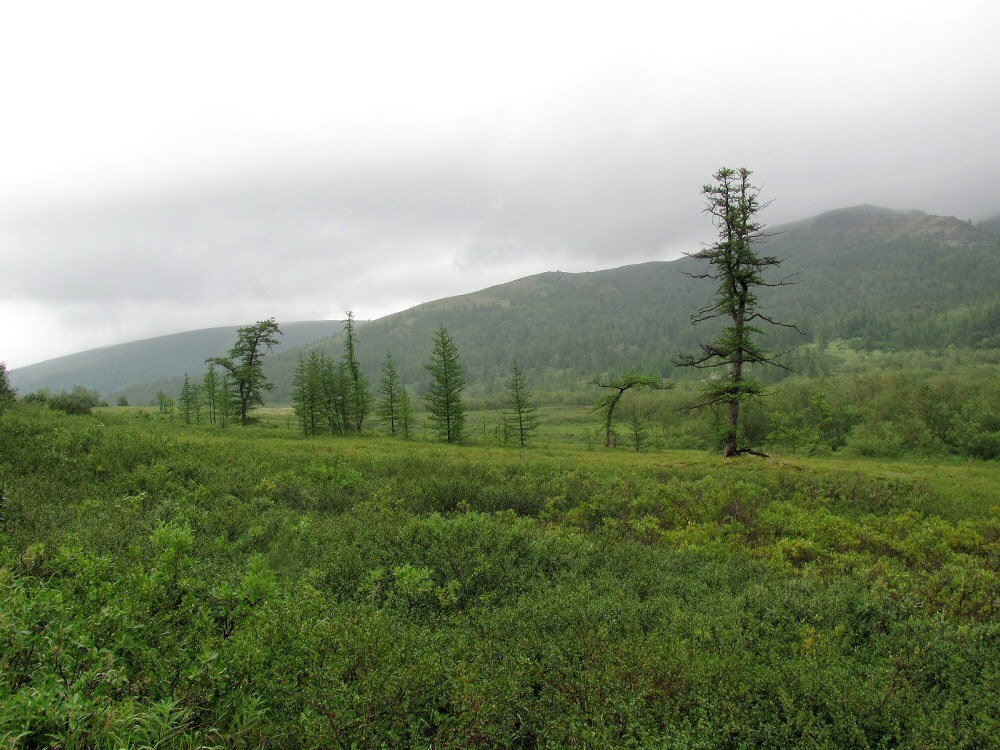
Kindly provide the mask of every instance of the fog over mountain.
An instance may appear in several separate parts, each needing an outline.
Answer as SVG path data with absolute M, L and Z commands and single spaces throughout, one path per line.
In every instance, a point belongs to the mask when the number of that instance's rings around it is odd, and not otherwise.
M 0 122 L 0 253 L 5 267 L 0 279 L 0 356 L 11 368 L 89 348 L 178 331 L 276 317 L 280 320 L 339 319 L 349 307 L 359 319 L 375 318 L 420 303 L 549 270 L 583 271 L 676 257 L 714 238 L 698 190 L 721 165 L 751 167 L 772 204 L 762 216 L 772 226 L 838 207 L 868 203 L 980 221 L 996 215 L 1000 201 L 1000 141 L 994 136 L 1000 108 L 1000 65 L 993 31 L 1000 26 L 1000 5 L 981 2 L 870 5 L 846 2 L 835 13 L 784 2 L 753 9 L 737 3 L 676 11 L 645 3 L 610 11 L 600 4 L 479 6 L 378 4 L 334 14 L 291 3 L 275 13 L 179 4 L 169 17 L 131 6 L 69 9 L 55 17 L 31 6 L 16 9 L 0 57 L 4 69 L 20 71 L 8 90 L 7 110 L 21 115 Z

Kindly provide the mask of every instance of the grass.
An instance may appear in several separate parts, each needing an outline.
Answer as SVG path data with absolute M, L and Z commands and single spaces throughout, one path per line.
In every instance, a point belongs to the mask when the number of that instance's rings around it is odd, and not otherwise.
M 1000 681 L 998 464 L 955 460 L 884 461 L 841 456 L 722 459 L 705 451 L 590 448 L 578 435 L 594 423 L 584 407 L 545 408 L 537 443 L 523 450 L 472 437 L 466 446 L 382 436 L 305 438 L 285 427 L 288 411 L 266 409 L 258 426 L 224 429 L 167 422 L 142 410 L 112 408 L 81 418 L 20 406 L 0 418 L 0 745 L 14 747 L 510 747 L 983 747 L 996 736 Z

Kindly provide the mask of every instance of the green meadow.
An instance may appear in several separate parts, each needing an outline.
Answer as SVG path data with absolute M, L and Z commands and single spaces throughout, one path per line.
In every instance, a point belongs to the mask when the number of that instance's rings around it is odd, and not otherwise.
M 303 438 L 287 409 L 265 409 L 258 425 L 227 430 L 168 421 L 150 410 L 117 407 L 75 417 L 30 404 L 18 404 L 0 415 L 0 747 L 488 748 L 990 747 L 999 735 L 1000 653 L 997 600 L 1000 559 L 1000 464 L 954 457 L 878 459 L 833 453 L 724 460 L 707 451 L 649 447 L 605 449 L 593 436 L 598 417 L 580 404 L 540 408 L 542 426 L 528 449 L 498 445 L 494 410 L 470 411 L 463 446 L 371 435 Z

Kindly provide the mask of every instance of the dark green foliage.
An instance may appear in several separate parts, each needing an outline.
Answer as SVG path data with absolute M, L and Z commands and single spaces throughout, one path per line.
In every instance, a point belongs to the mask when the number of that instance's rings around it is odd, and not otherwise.
M 232 386 L 234 398 L 233 405 L 237 410 L 243 425 L 249 424 L 249 411 L 263 404 L 263 393 L 274 388 L 273 384 L 265 377 L 263 370 L 263 361 L 267 353 L 276 345 L 280 343 L 276 337 L 282 333 L 273 317 L 250 326 L 238 329 L 236 342 L 226 358 L 216 357 L 207 359 L 206 363 L 219 365 L 228 372 Z
M 293 399 L 294 411 L 305 436 L 315 435 L 324 423 L 323 374 L 322 364 L 319 356 L 313 350 L 307 359 L 301 355 L 293 380 Z
M 538 420 L 533 402 L 533 395 L 525 376 L 515 360 L 512 366 L 511 376 L 507 381 L 505 387 L 505 409 L 503 413 L 504 425 L 513 431 L 521 448 L 525 447 L 532 434 L 537 430 Z
M 353 432 L 360 432 L 371 396 L 363 377 L 358 383 L 354 380 L 348 358 L 338 362 L 327 356 L 311 351 L 308 357 L 301 357 L 293 378 L 293 404 L 296 417 L 300 427 L 307 436 L 325 433 L 341 435 Z M 362 391 L 365 395 L 359 396 Z
M 24 400 L 29 403 L 47 404 L 52 409 L 75 415 L 81 415 L 90 414 L 92 408 L 100 406 L 108 406 L 106 402 L 102 401 L 98 392 L 87 389 L 81 386 L 74 386 L 71 392 L 61 392 L 53 395 L 44 390 L 28 396 Z
M 433 348 L 430 359 L 426 367 L 431 376 L 431 381 L 424 397 L 428 415 L 428 420 L 434 433 L 441 439 L 449 443 L 461 441 L 463 435 L 465 410 L 462 400 L 462 394 L 467 382 L 461 365 L 458 359 L 457 347 L 446 329 L 442 325 L 435 334 Z
M 235 411 L 234 406 L 236 399 L 236 395 L 234 391 L 232 378 L 227 371 L 218 380 L 218 387 L 216 399 L 216 423 L 224 428 L 227 428 L 232 419 L 238 417 L 238 412 Z M 212 366 L 210 363 L 209 367 L 210 371 Z
M 177 400 L 178 409 L 181 420 L 186 424 L 196 423 L 200 425 L 201 417 L 201 408 L 202 398 L 201 389 L 198 384 L 190 381 L 189 377 L 186 372 L 179 396 Z

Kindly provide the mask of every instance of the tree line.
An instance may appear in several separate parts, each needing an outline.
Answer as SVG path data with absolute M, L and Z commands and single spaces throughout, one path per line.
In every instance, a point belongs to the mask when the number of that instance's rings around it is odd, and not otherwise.
M 339 359 L 314 350 L 300 355 L 293 374 L 292 402 L 297 425 L 304 436 L 361 434 L 375 418 L 389 435 L 410 439 L 416 428 L 414 397 L 403 383 L 390 351 L 381 368 L 377 394 L 368 383 L 358 359 L 357 339 L 353 311 L 347 311 L 344 332 L 344 352 Z M 274 317 L 237 330 L 237 340 L 226 356 L 206 359 L 207 369 L 199 383 L 186 373 L 177 399 L 159 391 L 155 400 L 161 414 L 177 415 L 186 424 L 204 423 L 226 427 L 233 423 L 250 424 L 253 410 L 263 404 L 263 395 L 274 388 L 262 369 L 267 354 L 279 343 L 280 328 Z M 425 367 L 431 379 L 423 399 L 428 428 L 439 439 L 453 444 L 466 438 L 466 408 L 462 397 L 468 381 L 454 340 L 443 325 L 434 334 L 432 351 Z M 518 365 L 514 361 L 502 413 L 503 435 L 521 446 L 527 445 L 538 425 L 532 391 Z

